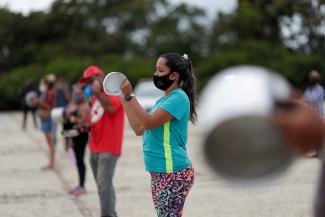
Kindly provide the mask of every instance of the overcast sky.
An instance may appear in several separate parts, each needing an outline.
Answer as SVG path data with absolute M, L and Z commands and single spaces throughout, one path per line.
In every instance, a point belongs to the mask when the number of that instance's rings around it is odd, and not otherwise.
M 0 0 L 0 5 L 2 6 L 7 5 L 9 9 L 26 14 L 32 10 L 34 11 L 37 10 L 44 10 L 48 9 L 51 4 L 54 0 Z M 202 7 L 206 9 L 210 17 L 213 17 L 216 11 L 221 11 L 228 12 L 232 10 L 236 7 L 237 3 L 237 0 L 168 0 L 171 2 L 177 3 L 182 2 L 186 2 L 188 3 L 197 5 Z

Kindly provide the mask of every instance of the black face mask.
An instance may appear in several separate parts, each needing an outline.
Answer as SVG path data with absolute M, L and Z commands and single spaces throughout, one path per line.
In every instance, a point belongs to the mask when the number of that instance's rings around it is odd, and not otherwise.
M 153 81 L 156 87 L 161 90 L 165 90 L 169 88 L 172 84 L 174 81 L 175 80 L 170 80 L 169 77 L 172 72 L 166 75 L 160 76 L 158 76 L 154 75 L 153 77 Z
M 311 86 L 312 85 L 313 86 L 317 84 L 318 83 L 318 79 L 316 78 L 311 78 L 309 82 Z

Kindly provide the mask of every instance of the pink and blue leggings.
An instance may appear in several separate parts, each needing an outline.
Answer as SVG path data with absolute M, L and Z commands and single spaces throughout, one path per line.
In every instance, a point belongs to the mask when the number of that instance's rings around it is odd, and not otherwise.
M 155 207 L 158 217 L 180 217 L 182 216 L 185 200 L 194 182 L 194 170 L 192 166 L 190 166 L 184 170 L 179 172 L 167 173 L 161 173 L 151 172 L 151 184 L 152 196 Z

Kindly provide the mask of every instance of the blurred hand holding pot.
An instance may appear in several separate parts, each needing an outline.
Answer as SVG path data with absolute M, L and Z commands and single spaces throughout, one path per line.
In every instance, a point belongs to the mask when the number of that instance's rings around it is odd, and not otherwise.
M 205 137 L 204 146 L 204 152 L 206 160 L 213 170 L 227 178 L 241 181 L 264 178 L 282 171 L 288 167 L 294 158 L 294 153 L 286 143 L 281 134 L 272 117 L 275 108 L 278 105 L 284 104 L 290 100 L 291 90 L 289 83 L 280 75 L 265 68 L 254 66 L 238 66 L 224 70 L 212 78 L 203 91 L 201 96 L 200 111 L 200 125 Z

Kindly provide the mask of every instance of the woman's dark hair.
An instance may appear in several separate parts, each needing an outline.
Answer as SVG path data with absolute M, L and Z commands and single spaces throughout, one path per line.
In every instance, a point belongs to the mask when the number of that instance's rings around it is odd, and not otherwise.
M 198 98 L 197 93 L 197 80 L 193 70 L 192 62 L 191 61 L 186 54 L 182 56 L 176 53 L 167 53 L 160 56 L 161 57 L 166 59 L 166 64 L 171 70 L 171 72 L 175 72 L 179 73 L 180 77 L 180 81 L 179 81 L 182 89 L 186 93 L 189 98 L 190 102 L 190 119 L 193 124 L 197 121 L 197 114 L 196 110 Z

